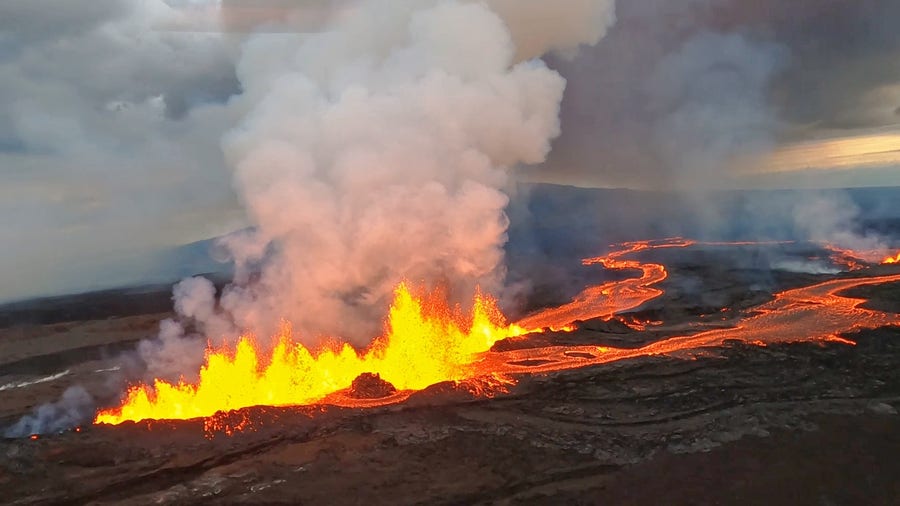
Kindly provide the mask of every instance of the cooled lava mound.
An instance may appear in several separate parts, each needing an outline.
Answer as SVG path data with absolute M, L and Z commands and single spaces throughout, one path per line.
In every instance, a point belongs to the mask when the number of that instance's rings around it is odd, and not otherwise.
M 348 391 L 348 396 L 355 399 L 377 399 L 391 396 L 397 392 L 396 388 L 390 383 L 382 379 L 379 374 L 367 373 L 362 373 L 353 382 Z

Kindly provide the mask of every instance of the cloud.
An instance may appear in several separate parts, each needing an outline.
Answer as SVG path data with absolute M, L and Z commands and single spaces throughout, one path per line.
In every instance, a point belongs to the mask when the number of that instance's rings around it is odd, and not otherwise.
M 221 135 L 232 121 L 229 110 L 221 105 L 239 90 L 232 62 L 232 48 L 220 35 L 155 32 L 152 24 L 172 13 L 162 1 L 71 1 L 60 7 L 47 1 L 5 1 L 0 9 L 4 32 L 0 48 L 0 94 L 7 104 L 0 113 L 0 213 L 7 218 L 0 227 L 0 239 L 6 245 L 0 259 L 0 270 L 6 274 L 0 299 L 79 288 L 137 280 L 140 266 L 109 268 L 135 254 L 221 231 L 224 221 L 234 221 L 235 199 L 229 186 L 220 148 Z
M 365 5 L 355 1 L 306 1 L 72 0 L 63 4 L 42 0 L 10 0 L 0 3 L 0 94 L 7 106 L 0 110 L 0 237 L 7 249 L 0 257 L 1 299 L 141 281 L 144 252 L 209 237 L 247 224 L 220 146 L 223 135 L 240 121 L 273 81 L 284 77 L 272 60 L 289 56 L 296 41 L 338 22 L 347 22 Z M 515 63 L 548 52 L 547 62 L 567 80 L 560 127 L 549 162 L 531 169 L 526 178 L 591 185 L 675 187 L 703 183 L 712 186 L 754 186 L 742 164 L 773 149 L 825 137 L 852 138 L 862 129 L 898 123 L 900 36 L 892 23 L 900 7 L 889 0 L 818 0 L 742 2 L 735 0 L 633 0 L 614 7 L 610 0 L 491 0 L 486 3 L 508 27 Z M 304 71 L 338 89 L 366 66 L 364 50 L 381 56 L 409 33 L 396 18 L 373 10 L 367 24 L 390 27 L 395 38 L 382 38 L 375 27 L 360 26 L 357 44 L 346 44 Z M 258 32 L 270 54 L 241 60 L 242 79 L 237 68 L 243 38 Z M 351 56 L 360 58 L 336 74 L 327 62 Z M 396 10 L 417 8 L 417 1 L 392 2 Z M 784 184 L 808 186 L 799 173 Z M 872 184 L 889 180 L 871 171 Z
M 95 404 L 93 397 L 82 386 L 72 386 L 65 391 L 58 402 L 43 404 L 35 408 L 31 414 L 23 417 L 14 424 L 4 429 L 4 436 L 11 438 L 24 437 L 34 434 L 42 434 L 62 431 L 90 421 Z
M 274 16 L 282 31 L 318 31 L 364 7 L 360 2 L 226 2 L 161 0 L 74 0 L 63 5 L 42 0 L 11 0 L 0 5 L 0 94 L 9 105 L 0 112 L 0 213 L 8 218 L 0 225 L 0 238 L 7 246 L 0 258 L 0 271 L 8 273 L 0 290 L 0 300 L 138 282 L 145 279 L 146 252 L 215 235 L 246 225 L 221 150 L 222 136 L 245 114 L 240 105 L 254 102 L 250 96 L 236 104 L 229 99 L 244 92 L 235 72 L 241 39 L 256 30 L 279 31 L 266 16 Z M 509 24 L 528 41 L 526 57 L 549 50 L 571 50 L 579 44 L 596 42 L 613 20 L 610 0 L 577 1 L 574 9 L 557 11 L 554 23 L 532 35 L 533 17 L 524 16 Z M 527 8 L 542 16 L 554 14 L 543 2 L 528 2 Z M 296 36 L 272 32 L 271 50 Z M 497 0 L 498 9 L 511 16 L 520 12 L 511 3 Z M 372 42 L 372 30 L 362 29 L 360 43 Z M 396 2 L 396 9 L 414 9 L 418 2 Z M 244 72 L 254 73 L 253 63 L 244 57 Z M 560 29 L 576 15 L 581 25 Z M 258 75 L 253 82 L 263 83 L 265 78 Z
M 787 14 L 768 24 L 772 36 L 791 48 L 794 62 L 778 80 L 774 99 L 786 119 L 792 123 L 809 126 L 809 131 L 799 133 L 804 136 L 815 136 L 819 129 L 848 129 L 880 127 L 900 122 L 895 113 L 900 102 L 896 89 L 900 82 L 900 36 L 895 21 L 900 15 L 900 4 L 890 0 L 869 0 L 861 2 L 838 0 L 823 2 L 804 0 L 791 8 L 781 7 Z
M 752 41 L 746 36 L 703 32 L 693 37 L 680 48 L 660 61 L 650 78 L 646 88 L 647 110 L 653 118 L 648 135 L 643 138 L 658 160 L 664 161 L 671 172 L 664 181 L 670 186 L 684 186 L 694 189 L 729 172 L 726 165 L 740 157 L 768 151 L 775 145 L 774 131 L 778 123 L 773 109 L 767 104 L 766 93 L 770 81 L 783 64 L 784 52 L 779 46 Z
M 570 94 L 564 103 L 562 122 L 564 134 L 554 146 L 550 163 L 534 170 L 536 176 L 552 180 L 560 175 L 611 185 L 664 189 L 711 187 L 729 187 L 737 167 L 729 164 L 744 157 L 766 153 L 776 145 L 779 118 L 767 98 L 772 79 L 787 61 L 787 53 L 782 47 L 744 34 L 701 31 L 670 47 L 649 64 L 638 59 L 622 59 L 627 63 L 594 61 L 585 66 L 582 58 L 590 60 L 593 54 L 586 53 L 574 61 L 554 63 L 570 81 Z M 625 48 L 602 45 L 607 55 Z
M 769 1 L 748 3 L 735 0 L 637 0 L 619 3 L 617 15 L 619 21 L 599 45 L 583 49 L 575 61 L 553 60 L 549 63 L 569 81 L 561 122 L 563 134 L 555 142 L 550 162 L 530 173 L 531 179 L 609 186 L 665 187 L 695 184 L 699 174 L 714 166 L 713 176 L 700 181 L 710 186 L 742 187 L 753 182 L 734 174 L 760 165 L 755 156 L 764 155 L 782 145 L 830 136 L 851 136 L 858 129 L 898 123 L 898 97 L 894 90 L 900 81 L 900 38 L 884 15 L 900 9 L 895 2 L 876 0 L 859 3 L 841 0 L 785 2 Z M 659 90 L 680 90 L 680 95 L 660 96 Z M 661 87 L 651 84 L 663 78 Z M 850 129 L 836 135 L 835 129 Z

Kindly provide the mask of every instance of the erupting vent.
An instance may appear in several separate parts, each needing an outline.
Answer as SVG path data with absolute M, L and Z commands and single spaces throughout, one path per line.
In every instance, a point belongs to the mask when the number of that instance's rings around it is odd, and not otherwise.
M 111 424 L 148 419 L 187 419 L 210 416 L 218 412 L 259 405 L 283 406 L 308 404 L 323 401 L 330 395 L 350 387 L 356 378 L 367 373 L 375 373 L 399 390 L 419 390 L 442 381 L 457 381 L 485 374 L 474 360 L 475 354 L 489 350 L 498 340 L 525 333 L 520 327 L 506 324 L 493 299 L 480 293 L 476 295 L 471 315 L 463 315 L 460 310 L 449 306 L 441 289 L 415 297 L 406 284 L 400 284 L 396 290 L 383 337 L 376 339 L 365 352 L 359 353 L 349 344 L 326 346 L 313 350 L 292 340 L 291 329 L 285 325 L 271 353 L 263 353 L 250 336 L 242 337 L 234 349 L 209 349 L 197 384 L 156 381 L 152 387 L 141 385 L 129 389 L 122 407 L 100 412 L 94 422 Z M 343 404 L 354 404 L 351 397 L 344 395 Z

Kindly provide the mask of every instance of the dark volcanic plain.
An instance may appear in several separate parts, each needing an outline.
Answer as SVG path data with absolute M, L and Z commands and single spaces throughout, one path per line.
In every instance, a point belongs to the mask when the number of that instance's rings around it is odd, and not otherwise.
M 254 421 L 251 428 L 233 436 L 204 437 L 203 421 L 165 422 L 96 426 L 30 439 L 0 439 L 0 502 L 12 504 L 235 504 L 244 503 L 323 504 L 586 504 L 816 504 L 895 504 L 900 494 L 900 416 L 900 329 L 889 327 L 844 336 L 859 344 L 813 343 L 755 346 L 736 342 L 681 357 L 654 356 L 546 375 L 522 376 L 509 393 L 487 398 L 471 395 L 469 385 L 440 384 L 415 394 L 404 404 L 364 411 L 322 406 L 298 408 L 251 408 L 231 416 Z M 93 309 L 94 320 L 16 322 L 13 313 L 0 333 L 0 415 L 1 426 L 9 425 L 38 405 L 58 399 L 65 388 L 78 383 L 101 397 L 122 371 L 109 371 L 138 339 L 152 336 L 163 313 L 154 305 L 149 312 Z M 546 334 L 499 346 L 534 346 L 563 342 L 632 348 L 668 336 L 733 324 L 742 314 L 770 298 L 773 292 L 829 279 L 821 276 L 769 272 L 764 283 L 753 269 L 694 252 L 673 251 L 662 256 L 672 276 L 660 286 L 667 292 L 637 313 L 664 322 L 644 333 L 614 323 L 585 322 L 572 334 Z M 900 285 L 880 285 L 853 292 L 879 310 L 900 312 Z M 66 371 L 61 377 L 28 386 L 14 386 Z

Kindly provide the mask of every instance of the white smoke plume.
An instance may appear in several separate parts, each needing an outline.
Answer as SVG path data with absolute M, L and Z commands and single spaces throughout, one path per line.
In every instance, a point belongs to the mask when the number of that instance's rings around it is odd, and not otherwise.
M 338 17 L 335 24 L 318 33 L 306 35 L 257 34 L 245 41 L 237 68 L 243 94 L 230 105 L 246 112 L 244 119 L 222 142 L 234 175 L 235 187 L 254 227 L 227 238 L 223 244 L 236 263 L 236 277 L 218 299 L 210 282 L 190 279 L 176 286 L 175 300 L 181 323 L 167 322 L 159 341 L 140 348 L 152 374 L 189 372 L 201 358 L 196 339 L 181 339 L 185 322 L 214 342 L 248 330 L 265 339 L 286 319 L 303 339 L 314 340 L 324 336 L 346 338 L 361 346 L 377 334 L 395 285 L 403 279 L 425 284 L 444 283 L 461 301 L 470 297 L 476 284 L 493 293 L 502 289 L 504 274 L 503 250 L 508 222 L 505 212 L 508 171 L 518 165 L 542 163 L 560 130 L 558 112 L 566 80 L 535 57 L 550 51 L 566 52 L 598 41 L 615 19 L 612 1 L 575 1 L 550 9 L 545 1 L 362 1 Z M 543 16 L 550 20 L 537 30 L 534 20 Z
M 860 225 L 861 212 L 859 208 L 844 191 L 821 191 L 805 194 L 795 202 L 793 212 L 796 227 L 800 234 L 813 241 L 853 251 L 863 259 L 872 262 L 878 262 L 888 254 L 886 239 L 881 234 L 863 231 Z
M 12 438 L 19 437 L 24 437 L 34 434 L 40 434 L 56 432 L 90 421 L 95 404 L 92 396 L 82 386 L 72 386 L 65 391 L 59 401 L 41 405 L 35 408 L 32 414 L 22 417 L 18 422 L 4 430 L 4 436 Z

